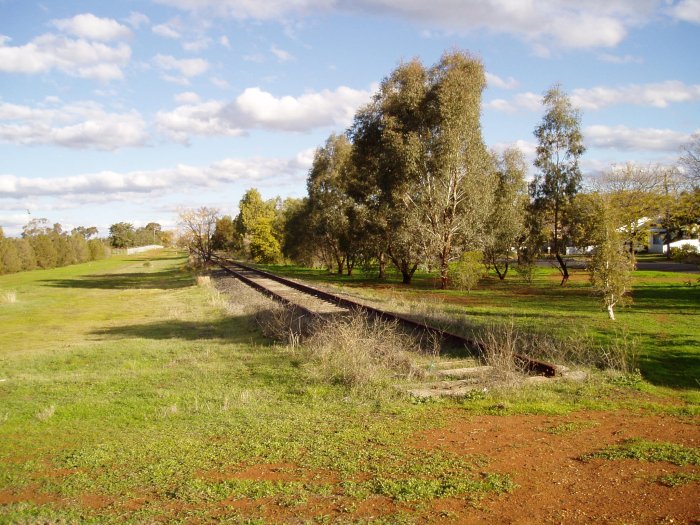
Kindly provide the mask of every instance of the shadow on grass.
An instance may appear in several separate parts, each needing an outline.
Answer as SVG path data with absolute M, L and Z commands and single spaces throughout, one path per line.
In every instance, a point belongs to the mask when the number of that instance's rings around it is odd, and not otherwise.
M 97 275 L 90 275 L 68 279 L 43 280 L 46 286 L 62 288 L 93 289 L 116 289 L 120 290 L 131 289 L 177 289 L 194 285 L 191 275 L 176 269 L 149 273 L 120 273 Z
M 697 355 L 689 352 L 680 352 L 671 350 L 658 354 L 640 356 L 639 361 L 641 371 L 645 379 L 654 385 L 674 388 L 693 389 L 700 389 L 700 360 Z
M 680 308 L 693 310 L 700 314 L 700 287 L 696 286 L 644 286 L 633 289 L 634 306 L 637 310 L 677 310 Z
M 250 316 L 241 316 L 201 322 L 191 321 L 173 320 L 143 324 L 136 324 L 112 327 L 91 332 L 94 335 L 102 337 L 131 338 L 138 338 L 158 340 L 169 340 L 176 339 L 192 341 L 203 340 L 221 340 L 227 342 L 249 342 L 252 336 L 257 339 L 258 333 L 252 323 Z

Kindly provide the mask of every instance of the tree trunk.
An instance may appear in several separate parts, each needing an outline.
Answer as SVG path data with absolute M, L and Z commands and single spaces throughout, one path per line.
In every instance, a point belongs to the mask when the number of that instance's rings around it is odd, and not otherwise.
M 558 251 L 555 254 L 557 260 L 559 264 L 560 270 L 562 274 L 562 280 L 559 286 L 565 286 L 568 281 L 569 277 L 568 269 L 566 263 Z
M 503 272 L 500 271 L 498 265 L 496 261 L 494 261 L 494 269 L 496 272 L 499 278 L 502 282 L 505 278 L 509 268 L 509 263 L 507 257 L 505 263 L 504 267 Z
M 350 276 L 352 275 L 352 272 L 354 268 L 354 257 L 351 258 L 348 254 L 348 256 L 346 256 L 346 263 L 347 275 Z
M 614 305 L 612 304 L 608 304 L 607 307 L 608 314 L 610 319 L 614 321 L 615 319 L 614 309 Z
M 384 252 L 383 252 L 381 253 L 380 253 L 378 258 L 379 262 L 379 274 L 378 278 L 383 281 L 386 277 L 386 256 Z

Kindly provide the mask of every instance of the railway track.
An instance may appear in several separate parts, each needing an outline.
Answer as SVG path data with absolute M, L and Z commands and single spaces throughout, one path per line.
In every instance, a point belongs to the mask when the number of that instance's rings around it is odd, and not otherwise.
M 465 348 L 474 355 L 480 355 L 484 352 L 478 342 L 418 321 L 396 313 L 384 311 L 365 304 L 342 297 L 300 282 L 279 276 L 236 261 L 214 256 L 213 261 L 225 271 L 260 292 L 278 301 L 298 309 L 305 315 L 312 317 L 325 317 L 344 314 L 354 311 L 362 312 L 373 318 L 399 323 L 403 327 L 414 333 L 438 337 L 446 344 L 460 348 Z M 533 359 L 517 353 L 514 357 L 518 363 L 532 374 L 550 377 L 558 375 L 557 367 L 549 363 Z

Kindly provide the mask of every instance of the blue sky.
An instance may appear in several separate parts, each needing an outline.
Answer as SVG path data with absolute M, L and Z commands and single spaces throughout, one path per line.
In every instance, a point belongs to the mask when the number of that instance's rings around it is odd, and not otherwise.
M 29 219 L 43 217 L 69 228 L 96 225 L 104 235 L 111 223 L 126 221 L 139 226 L 155 220 L 168 228 L 176 227 L 178 208 L 207 205 L 233 215 L 245 189 L 257 186 L 265 197 L 305 195 L 305 178 L 315 150 L 331 133 L 346 130 L 356 109 L 368 101 L 378 83 L 402 61 L 417 57 L 430 66 L 447 50 L 459 48 L 482 58 L 489 83 L 483 95 L 482 124 L 486 145 L 497 150 L 516 143 L 531 160 L 534 149 L 533 129 L 541 119 L 540 95 L 553 84 L 559 82 L 580 109 L 587 150 L 581 165 L 590 176 L 624 162 L 673 164 L 681 148 L 700 128 L 700 0 L 431 0 L 122 0 L 117 2 L 0 0 L 0 227 L 15 236 Z

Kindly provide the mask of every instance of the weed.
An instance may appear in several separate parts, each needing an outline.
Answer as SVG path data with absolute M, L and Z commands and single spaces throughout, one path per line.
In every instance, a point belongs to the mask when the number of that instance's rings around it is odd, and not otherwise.
M 686 485 L 692 483 L 700 483 L 700 474 L 692 473 L 687 473 L 679 472 L 659 477 L 656 481 L 661 484 L 668 487 L 673 487 Z
M 16 291 L 8 290 L 10 291 L 3 291 L 0 295 L 0 304 L 12 304 L 16 302 L 17 300 L 17 296 Z
M 210 276 L 206 275 L 197 275 L 196 280 L 197 286 L 204 287 L 211 287 L 211 280 Z
M 581 459 L 585 461 L 598 458 L 611 460 L 632 459 L 643 461 L 657 462 L 662 461 L 681 466 L 689 464 L 694 465 L 700 465 L 700 449 L 693 447 L 686 447 L 677 444 L 665 442 L 653 442 L 640 439 L 629 439 L 618 445 L 612 445 L 600 451 L 584 455 Z
M 578 432 L 582 430 L 593 428 L 599 425 L 599 423 L 595 421 L 581 421 L 579 422 L 572 422 L 562 423 L 555 426 L 542 429 L 545 432 L 555 435 L 561 435 L 574 433 Z
M 54 414 L 56 409 L 55 405 L 51 405 L 47 407 L 46 407 L 36 414 L 36 418 L 41 421 L 44 422 L 50 419 Z

